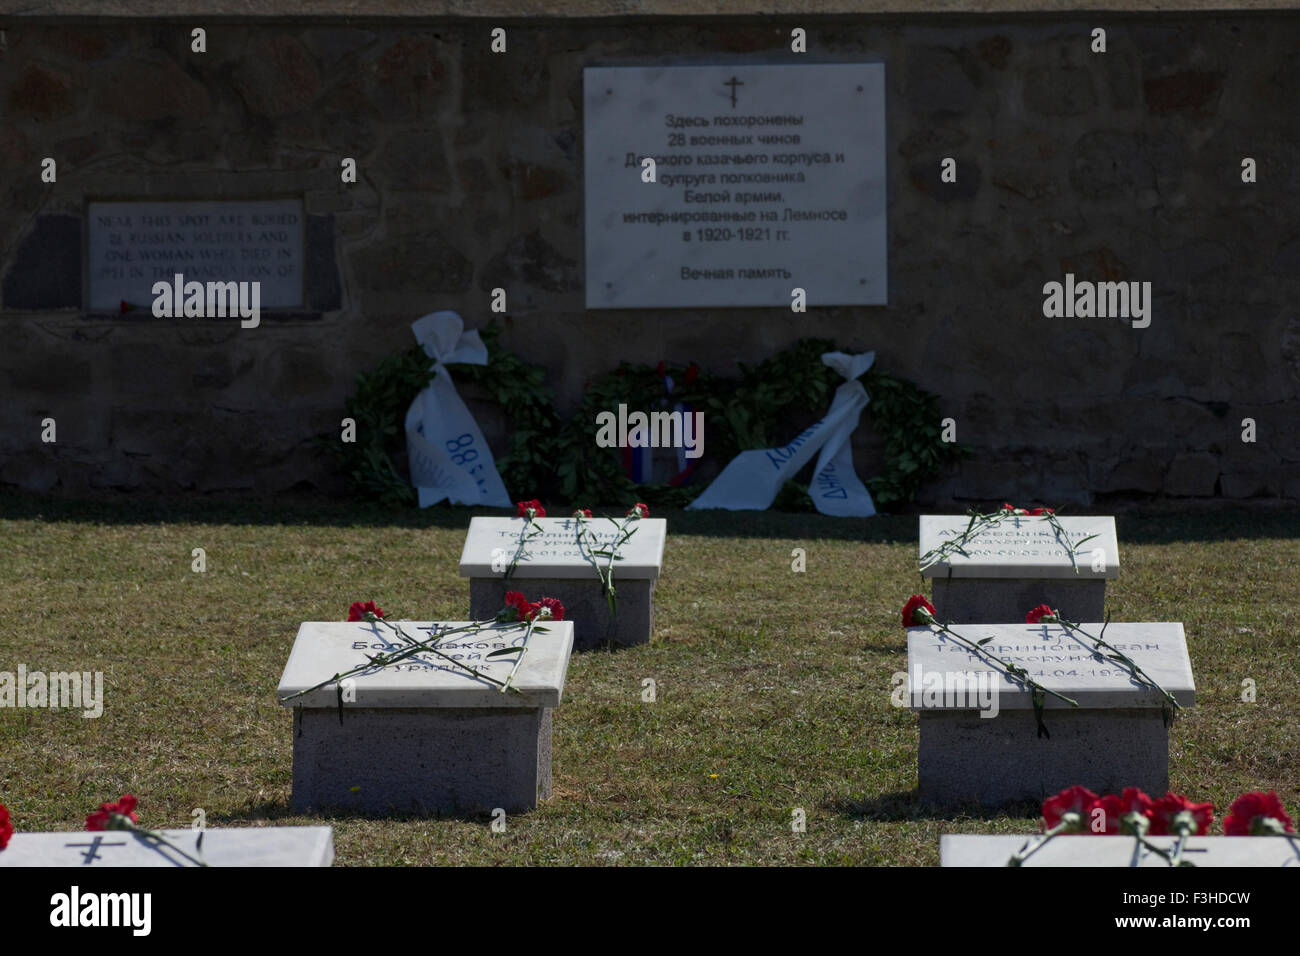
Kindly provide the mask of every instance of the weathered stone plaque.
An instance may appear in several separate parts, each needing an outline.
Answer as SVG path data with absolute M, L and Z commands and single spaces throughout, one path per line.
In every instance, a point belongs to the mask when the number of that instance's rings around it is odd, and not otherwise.
M 593 67 L 584 69 L 586 245 L 586 302 L 588 308 L 732 306 L 790 307 L 793 288 L 804 288 L 808 305 L 873 305 L 887 302 L 885 142 L 885 69 L 882 63 Z M 643 182 L 644 158 L 654 158 L 656 182 Z
M 5 851 L 0 852 L 0 867 L 194 867 L 196 863 L 175 849 L 121 829 L 97 832 L 17 833 Z M 331 827 L 240 827 L 236 828 L 210 828 L 204 832 L 201 857 L 209 866 L 277 866 L 323 867 L 331 865 L 334 857 Z M 196 841 L 199 832 L 191 829 L 166 829 L 159 832 L 184 853 L 197 858 Z
M 94 311 L 117 311 L 123 301 L 138 308 L 149 308 L 154 300 L 153 283 L 162 280 L 171 281 L 178 272 L 189 282 L 260 282 L 260 308 L 295 308 L 303 305 L 304 215 L 301 199 L 241 201 L 121 201 L 88 203 L 87 254 L 88 308 Z

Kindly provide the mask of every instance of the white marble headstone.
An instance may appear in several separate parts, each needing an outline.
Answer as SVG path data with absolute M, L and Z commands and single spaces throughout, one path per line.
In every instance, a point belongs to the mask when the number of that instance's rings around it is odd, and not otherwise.
M 524 518 L 473 517 L 467 534 L 460 562 L 461 577 L 503 577 L 516 555 L 521 556 L 510 576 L 511 580 L 535 578 L 588 578 L 597 582 L 595 562 L 605 566 L 608 558 L 592 557 L 587 549 L 579 546 L 576 535 L 577 524 L 572 518 L 550 517 L 535 519 L 544 533 L 526 542 L 521 541 L 528 521 Z M 667 521 L 661 518 L 642 518 L 633 522 L 634 532 L 620 546 L 613 566 L 615 587 L 619 579 L 657 579 L 661 569 L 665 545 Z M 599 547 L 616 540 L 622 519 L 592 518 L 586 522 Z M 528 594 L 529 599 L 536 600 L 537 595 Z
M 975 643 L 991 638 L 982 649 L 1027 669 L 1031 677 L 1046 687 L 1077 701 L 1080 708 L 1141 708 L 1161 706 L 1162 696 L 1148 685 L 1136 681 L 1127 667 L 1105 658 L 1097 659 L 1088 640 L 1075 637 L 1058 624 L 953 624 L 952 630 Z M 929 626 L 908 628 L 909 705 L 915 710 L 946 709 L 973 709 L 964 695 L 954 694 L 936 702 L 934 678 L 926 675 L 965 675 L 991 671 L 997 678 L 996 687 L 1000 709 L 1032 709 L 1031 695 L 986 656 Z M 1105 630 L 1104 639 L 1135 662 L 1184 707 L 1195 704 L 1195 687 L 1182 623 L 1111 623 Z M 1100 637 L 1103 624 L 1079 622 L 1084 631 Z M 1046 708 L 1074 708 L 1049 694 L 1045 702 Z
M 526 627 L 517 625 L 488 628 L 473 634 L 451 634 L 437 643 L 438 650 L 450 660 L 425 650 L 392 666 L 368 670 L 352 677 L 356 700 L 343 705 L 360 708 L 455 708 L 554 707 L 560 703 L 573 641 L 573 622 L 555 621 L 535 626 L 510 685 L 515 691 L 502 692 L 498 687 L 469 673 L 458 664 L 463 663 L 498 681 L 505 681 L 520 658 L 516 653 L 492 657 L 492 652 L 525 645 Z M 406 646 L 389 628 L 374 622 L 304 622 L 300 627 L 276 693 L 284 705 L 317 708 L 338 706 L 338 693 L 334 684 L 286 702 L 282 699 L 346 671 L 379 653 L 390 654 Z M 403 622 L 402 629 L 416 641 L 427 641 L 437 628 L 455 628 L 469 622 Z
M 0 856 L 0 867 L 172 867 L 197 865 L 172 849 L 137 836 L 129 831 L 110 830 L 96 832 L 16 833 Z M 319 827 L 244 827 L 210 828 L 204 833 L 201 859 L 210 866 L 262 867 L 322 867 L 331 865 L 334 856 L 332 828 Z M 191 829 L 169 829 L 158 831 L 187 854 L 196 857 L 195 846 L 198 832 Z
M 1070 546 L 1079 548 L 1073 561 L 1050 523 L 1040 516 L 1010 516 L 975 536 L 962 546 L 969 556 L 953 553 L 922 571 L 926 577 L 979 578 L 1076 578 L 1082 580 L 1112 579 L 1118 577 L 1120 565 L 1114 517 L 1110 516 L 1063 516 L 1058 518 Z M 969 516 L 951 515 L 920 515 L 918 555 L 924 555 L 964 532 L 969 523 Z M 1079 542 L 1093 534 L 1097 535 L 1079 546 Z
M 1156 854 L 1138 850 L 1135 837 L 1120 835 L 1077 834 L 1053 839 L 1023 862 L 1024 867 L 1143 867 L 1168 868 L 1168 863 Z M 1274 836 L 1207 836 L 1189 838 L 1184 857 L 1198 867 L 1300 867 L 1300 843 Z M 940 843 L 941 865 L 947 867 L 1005 867 L 1008 859 L 1030 839 L 1032 835 L 943 834 Z M 1176 837 L 1149 837 L 1152 843 L 1164 850 L 1172 850 Z M 1142 909 L 1149 916 L 1153 910 Z

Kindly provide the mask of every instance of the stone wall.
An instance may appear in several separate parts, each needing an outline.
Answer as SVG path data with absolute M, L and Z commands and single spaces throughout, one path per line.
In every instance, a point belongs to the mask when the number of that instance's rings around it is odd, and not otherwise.
M 818 58 L 882 58 L 888 69 L 889 306 L 864 308 L 752 309 L 586 312 L 583 293 L 581 70 L 585 64 L 658 62 L 666 56 L 790 62 L 787 18 L 508 22 L 509 53 L 490 54 L 485 21 L 346 19 L 210 23 L 205 54 L 190 53 L 188 23 L 0 19 L 0 327 L 0 483 L 34 490 L 112 488 L 281 491 L 303 484 L 339 488 L 332 462 L 312 447 L 312 436 L 337 428 L 354 375 L 412 342 L 408 323 L 433 309 L 457 309 L 471 326 L 487 324 L 489 290 L 507 289 L 503 344 L 544 364 L 568 409 L 586 381 L 624 360 L 690 362 L 727 374 L 808 334 L 833 338 L 846 350 L 876 349 L 879 366 L 936 392 L 973 456 L 927 496 L 1087 504 L 1109 493 L 1231 498 L 1300 495 L 1300 163 L 1300 14 L 1020 16 L 799 19 Z M 99 198 L 255 198 L 303 195 L 307 222 L 308 307 L 244 331 L 232 322 L 86 314 L 81 305 L 85 202 Z M 1155 302 L 1151 327 L 1139 331 L 1112 319 L 1044 319 L 1042 286 L 1072 271 L 1079 279 L 1151 281 Z M 862 427 L 855 441 L 861 474 L 874 473 L 879 441 Z M 357 158 L 359 182 L 340 183 L 339 159 Z M 1108 29 L 1108 52 L 1088 51 L 1093 26 Z M 940 182 L 940 159 L 958 160 L 959 183 Z M 40 182 L 41 159 L 58 158 L 57 183 Z M 480 408 L 490 438 L 501 439 L 501 417 Z M 40 421 L 56 418 L 58 443 L 41 443 Z M 1241 182 L 1242 158 L 1258 161 L 1258 183 Z M 1242 419 L 1257 421 L 1258 442 L 1242 442 Z

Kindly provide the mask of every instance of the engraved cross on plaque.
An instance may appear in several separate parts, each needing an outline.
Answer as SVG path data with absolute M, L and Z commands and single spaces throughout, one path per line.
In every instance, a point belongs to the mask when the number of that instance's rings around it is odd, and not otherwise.
M 89 864 L 100 857 L 98 852 L 101 846 L 126 846 L 125 842 L 118 842 L 108 843 L 104 842 L 104 837 L 96 835 L 91 843 L 69 844 L 64 845 L 68 847 L 88 847 L 83 853 L 83 864 Z
M 734 109 L 737 104 L 736 89 L 738 85 L 744 85 L 743 81 L 739 81 L 734 75 L 731 79 L 723 84 L 729 86 L 731 89 L 731 104 Z

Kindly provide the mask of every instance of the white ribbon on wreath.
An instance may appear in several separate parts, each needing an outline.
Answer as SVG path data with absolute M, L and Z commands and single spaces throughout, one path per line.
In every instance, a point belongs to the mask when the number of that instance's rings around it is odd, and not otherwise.
M 455 363 L 487 365 L 488 353 L 477 330 L 465 331 L 462 318 L 454 311 L 438 311 L 416 320 L 411 326 L 415 337 L 433 363 L 434 378 L 409 406 L 404 425 L 406 434 L 411 482 L 417 490 L 419 508 L 427 507 L 446 499 L 452 504 L 510 507 L 510 500 L 480 427 L 458 394 L 446 365 Z
M 836 391 L 827 414 L 784 447 L 741 451 L 687 509 L 767 510 L 779 491 L 820 449 L 809 494 L 818 512 L 835 516 L 870 516 L 876 513 L 872 497 L 856 473 L 852 460 L 851 437 L 870 398 L 858 378 L 873 365 L 875 355 L 874 351 L 853 355 L 840 352 L 823 353 L 821 361 L 847 379 Z

